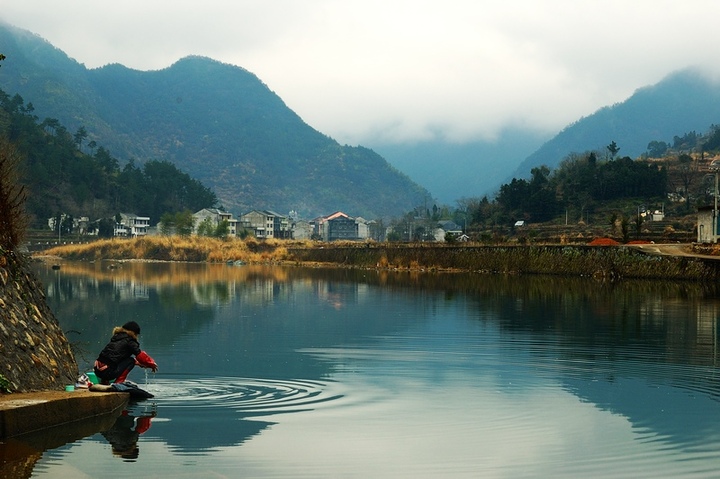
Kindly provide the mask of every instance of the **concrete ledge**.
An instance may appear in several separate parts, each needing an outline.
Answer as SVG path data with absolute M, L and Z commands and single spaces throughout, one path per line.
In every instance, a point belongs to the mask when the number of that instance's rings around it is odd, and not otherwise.
M 124 393 L 106 392 L 91 392 L 84 389 L 80 389 L 72 392 L 54 391 L 0 395 L 0 439 L 8 438 L 31 433 L 42 430 L 108 415 L 115 416 L 125 407 L 129 399 L 129 395 Z

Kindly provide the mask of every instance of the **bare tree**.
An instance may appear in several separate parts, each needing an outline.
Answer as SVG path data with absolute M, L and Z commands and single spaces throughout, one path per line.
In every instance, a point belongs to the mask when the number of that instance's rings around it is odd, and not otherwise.
M 691 206 L 690 193 L 691 187 L 697 175 L 697 168 L 691 156 L 687 154 L 680 154 L 678 158 L 678 176 L 681 183 L 682 184 L 683 194 L 685 198 L 686 212 L 690 213 Z

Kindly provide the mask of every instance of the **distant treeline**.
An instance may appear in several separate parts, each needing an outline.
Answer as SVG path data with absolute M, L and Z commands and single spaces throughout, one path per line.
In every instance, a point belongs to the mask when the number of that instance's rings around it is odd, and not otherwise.
M 516 179 L 500 187 L 497 201 L 505 211 L 516 217 L 540 222 L 549 220 L 561 213 L 568 204 L 580 205 L 592 202 L 606 202 L 624 198 L 643 198 L 664 197 L 667 186 L 667 171 L 665 167 L 643 161 L 633 161 L 629 156 L 607 161 L 598 161 L 597 156 L 593 151 L 587 155 L 569 158 L 562 162 L 558 169 L 552 172 L 546 166 L 532 169 L 530 180 Z
M 27 103 L 18 95 L 10 96 L 0 89 L 0 135 L 21 156 L 20 180 L 26 187 L 26 208 L 33 228 L 47 226 L 47 219 L 62 214 L 75 217 L 86 216 L 92 221 L 102 218 L 113 218 L 119 213 L 130 213 L 150 217 L 151 224 L 157 223 L 163 214 L 198 210 L 217 205 L 217 198 L 214 192 L 167 161 L 151 160 L 138 167 L 132 159 L 123 166 L 103 147 L 88 139 L 88 134 L 82 127 L 72 134 L 57 119 L 48 118 L 41 120 L 35 115 L 32 103 Z

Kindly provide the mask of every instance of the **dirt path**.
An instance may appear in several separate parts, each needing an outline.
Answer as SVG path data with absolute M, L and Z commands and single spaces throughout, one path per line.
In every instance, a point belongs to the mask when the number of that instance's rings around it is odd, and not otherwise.
M 720 256 L 698 254 L 691 250 L 691 244 L 638 244 L 636 245 L 629 245 L 629 247 L 635 248 L 643 251 L 649 254 L 653 254 L 665 256 L 677 256 L 707 259 L 720 261 Z

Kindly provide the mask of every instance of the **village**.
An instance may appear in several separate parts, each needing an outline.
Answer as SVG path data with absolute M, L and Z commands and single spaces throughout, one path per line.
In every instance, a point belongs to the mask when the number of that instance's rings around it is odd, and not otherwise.
M 230 238 L 252 236 L 258 239 L 274 239 L 315 240 L 329 242 L 342 240 L 351 241 L 362 241 L 366 240 L 385 241 L 388 233 L 381 221 L 365 219 L 361 217 L 352 217 L 340 211 L 310 220 L 299 219 L 297 213 L 293 211 L 287 216 L 270 210 L 253 210 L 236 218 L 232 213 L 216 208 L 204 208 L 192 214 L 192 235 L 201 235 L 209 231 L 223 231 L 221 236 Z M 124 238 L 132 238 L 177 233 L 171 228 L 166 228 L 161 222 L 154 226 L 150 224 L 150 217 L 127 213 L 119 213 L 114 220 L 113 237 Z M 59 219 L 63 225 L 62 231 L 57 227 L 58 217 L 49 218 L 47 223 L 50 230 L 57 233 L 57 243 L 63 242 L 63 231 L 71 230 L 70 234 L 65 233 L 65 241 L 79 240 L 83 241 L 98 235 L 99 228 L 88 217 L 72 218 L 61 215 Z M 450 236 L 460 241 L 467 241 L 468 237 L 464 233 L 462 227 L 451 221 L 439 221 L 434 224 L 432 235 L 435 241 L 443 242 Z M 73 225 L 70 229 L 66 225 L 69 219 Z

